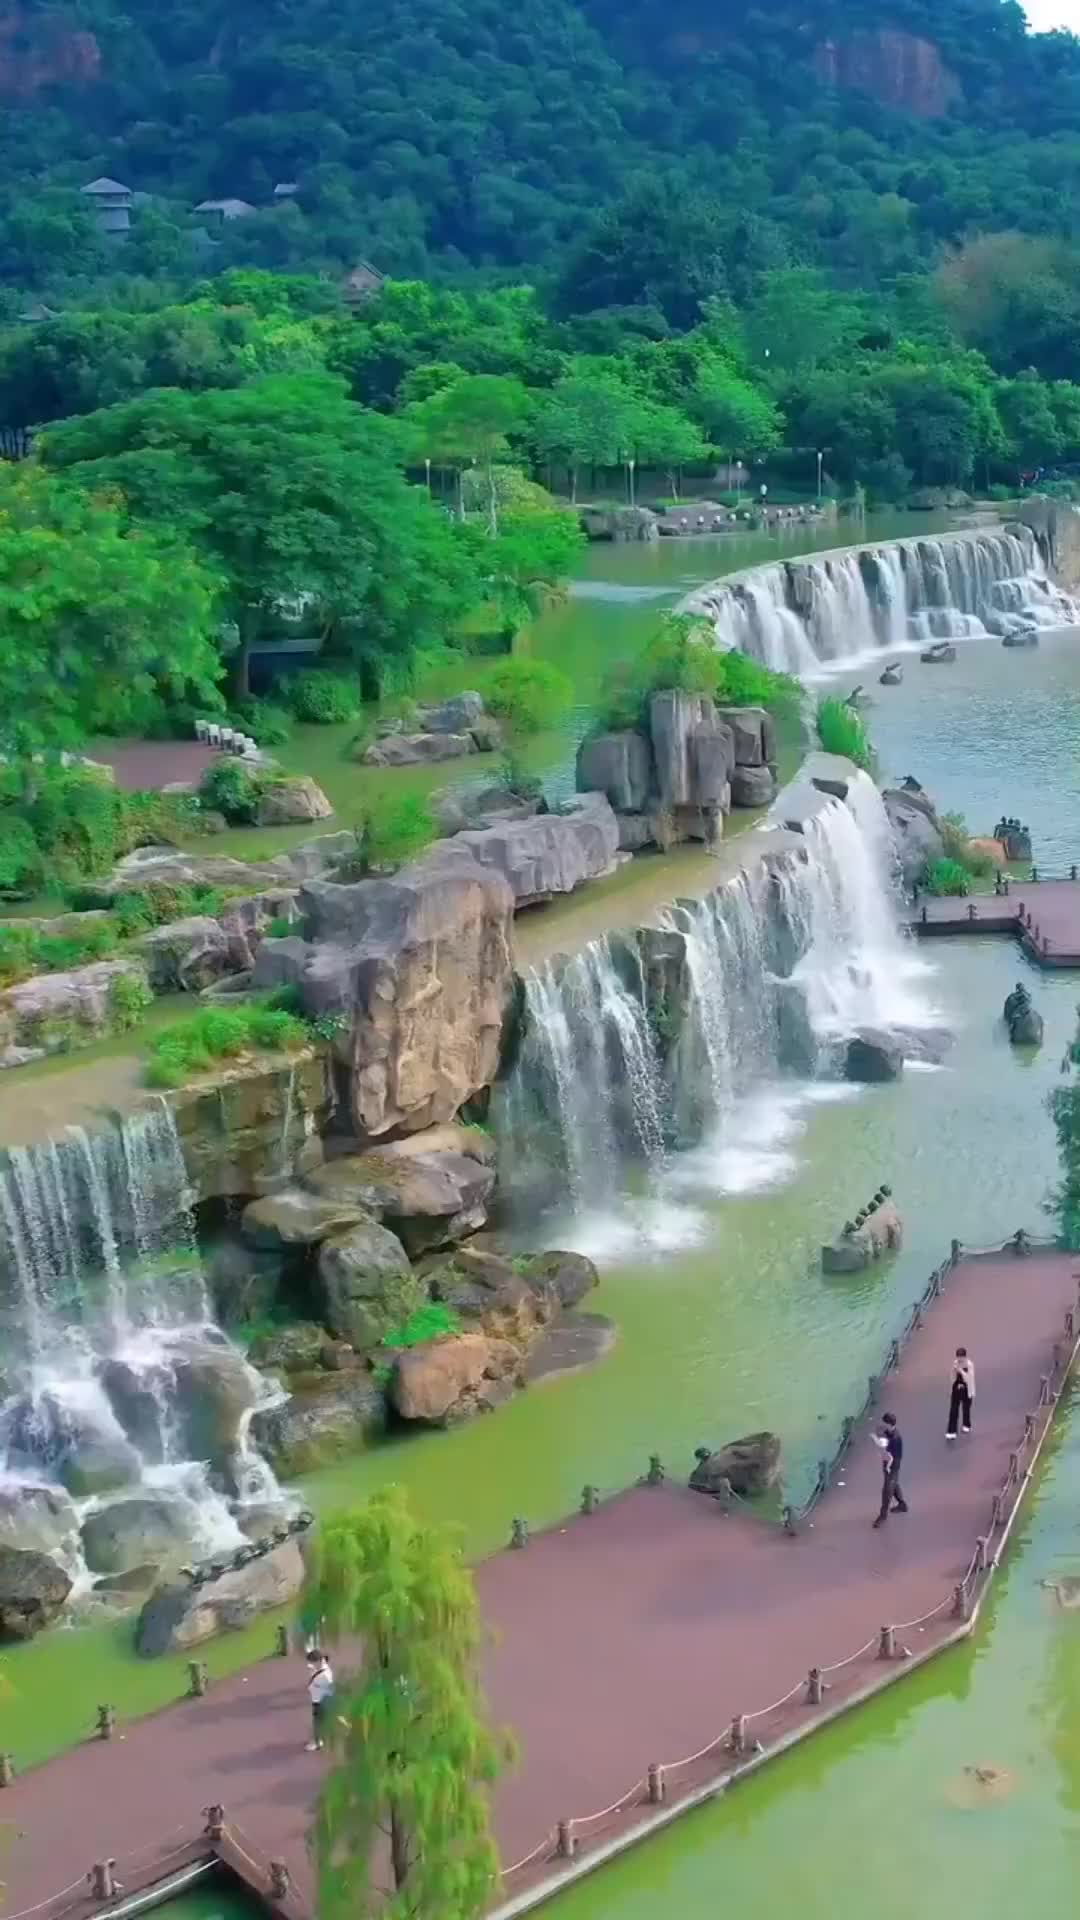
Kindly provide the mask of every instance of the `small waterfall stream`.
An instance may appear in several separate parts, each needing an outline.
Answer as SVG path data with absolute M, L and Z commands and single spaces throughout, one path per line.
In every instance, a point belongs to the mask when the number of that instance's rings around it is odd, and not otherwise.
M 0 1157 L 0 1538 L 19 1537 L 26 1505 L 40 1488 L 64 1489 L 75 1498 L 77 1518 L 109 1498 L 149 1496 L 170 1507 L 195 1556 L 242 1544 L 243 1507 L 279 1499 L 281 1491 L 248 1439 L 252 1411 L 267 1400 L 268 1386 L 215 1325 L 199 1261 L 185 1167 L 170 1106 L 162 1100 L 96 1132 L 72 1126 L 63 1136 Z M 84 1576 L 76 1532 L 63 1543 L 62 1557 L 76 1576 Z
M 700 587 L 683 602 L 683 610 L 706 616 L 713 626 L 719 647 L 740 649 L 774 668 L 808 678 L 880 653 L 893 654 L 938 640 L 1004 637 L 1028 629 L 1080 624 L 1080 608 L 1049 581 L 1034 533 L 1018 524 L 1009 528 L 910 539 L 777 562 Z
M 779 846 L 701 900 L 678 902 L 633 936 L 609 934 L 569 959 L 557 958 L 527 976 L 523 1035 L 515 1064 L 494 1103 L 504 1181 L 525 1212 L 545 1203 L 579 1220 L 637 1210 L 635 1236 L 640 1238 L 643 1200 L 660 1223 L 658 1244 L 670 1224 L 670 1200 L 701 1177 L 714 1191 L 726 1164 L 735 1185 L 747 1170 L 738 1150 L 752 1104 L 752 1126 L 769 1131 L 768 1103 L 782 1135 L 799 1089 L 814 1081 L 833 1086 L 844 1043 L 858 1027 L 914 1032 L 934 1025 L 926 964 L 899 929 L 893 886 L 891 837 L 880 797 L 868 776 L 853 779 L 847 801 L 828 800 L 806 819 L 802 847 Z M 708 1148 L 706 1172 L 694 1159 Z M 602 1237 L 589 1239 L 590 1250 L 603 1250 Z

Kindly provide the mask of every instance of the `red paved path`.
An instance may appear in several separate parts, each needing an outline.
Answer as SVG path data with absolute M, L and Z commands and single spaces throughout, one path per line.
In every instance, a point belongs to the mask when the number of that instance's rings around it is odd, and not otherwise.
M 921 899 L 911 913 L 910 924 L 921 937 L 979 933 L 1023 934 L 1024 951 L 1042 964 L 1053 966 L 1080 965 L 1080 882 L 1064 879 L 1034 882 L 1011 880 L 1009 895 L 978 895 L 968 899 L 946 898 Z M 1031 924 L 1022 928 L 1020 915 L 1029 913 Z
M 179 742 L 175 741 L 150 742 L 139 740 L 126 741 L 108 740 L 92 745 L 86 750 L 91 758 L 112 767 L 117 785 L 127 791 L 154 790 L 175 782 L 187 782 L 197 784 L 207 766 L 220 756 L 218 750 L 194 741 Z
M 946 1600 L 968 1566 L 976 1536 L 987 1531 L 991 1506 L 1077 1292 L 1073 1257 L 1005 1255 L 963 1261 L 909 1343 L 884 1396 L 899 1418 L 906 1444 L 904 1482 L 912 1511 L 872 1531 L 881 1464 L 865 1427 L 857 1431 L 844 1474 L 796 1540 L 675 1485 L 638 1489 L 480 1566 L 478 1581 L 484 1611 L 496 1634 L 486 1674 L 495 1715 L 518 1732 L 521 1764 L 499 1790 L 496 1829 L 508 1866 L 535 1847 L 557 1819 L 599 1811 L 630 1787 L 652 1761 L 673 1762 L 711 1741 L 737 1714 L 767 1707 L 815 1666 L 846 1659 L 882 1625 L 909 1622 Z M 90 1743 L 19 1779 L 3 1798 L 2 1817 L 19 1831 L 4 1860 L 7 1920 L 77 1880 L 92 1861 L 113 1854 L 132 1884 L 141 1864 L 189 1836 L 198 1810 L 216 1800 L 262 1858 L 286 1858 L 303 1889 L 309 1884 L 303 1839 L 321 1763 L 302 1750 L 307 1728 L 301 1663 L 270 1658 L 247 1674 L 215 1685 L 209 1696 L 130 1725 L 112 1744 Z M 977 1365 L 976 1432 L 948 1447 L 943 1434 L 950 1358 L 957 1344 L 968 1344 Z M 836 1675 L 827 1707 L 890 1671 L 866 1657 Z M 801 1698 L 756 1728 L 767 1745 L 808 1723 Z M 947 1605 L 921 1636 L 915 1628 L 901 1635 L 918 1655 L 955 1629 Z M 672 1783 L 681 1791 L 719 1770 L 714 1754 Z M 610 1837 L 619 1820 L 582 1832 L 585 1840 Z

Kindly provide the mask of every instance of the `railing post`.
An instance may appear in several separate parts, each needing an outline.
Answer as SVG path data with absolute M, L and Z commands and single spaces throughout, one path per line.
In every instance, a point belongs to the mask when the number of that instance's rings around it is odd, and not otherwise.
M 954 1267 L 958 1264 L 963 1251 L 961 1241 L 954 1237 L 951 1242 L 950 1253 L 950 1263 Z
M 1055 1340 L 1052 1350 L 1052 1358 L 1053 1372 L 1056 1373 L 1061 1369 L 1064 1359 L 1064 1351 L 1062 1342 Z
M 814 1666 L 809 1671 L 807 1684 L 806 1705 L 820 1705 L 822 1701 L 823 1687 L 822 1673 L 820 1667 Z
M 510 1544 L 511 1549 L 518 1550 L 525 1548 L 528 1542 L 528 1522 L 523 1518 L 517 1517 L 512 1520 Z
M 569 1860 L 575 1856 L 577 1849 L 577 1841 L 574 1831 L 574 1821 L 565 1819 L 557 1821 L 556 1832 L 556 1854 L 559 1859 Z
M 1040 1407 L 1044 1407 L 1048 1405 L 1050 1401 L 1050 1377 L 1044 1374 L 1040 1378 L 1040 1388 L 1039 1403 Z
M 987 1568 L 989 1542 L 987 1536 L 980 1535 L 976 1543 L 976 1571 L 985 1572 Z
M 107 1740 L 111 1739 L 115 1730 L 116 1717 L 114 1708 L 110 1705 L 100 1705 L 97 1710 L 96 1730 L 98 1739 Z
M 888 1362 L 887 1364 L 890 1371 L 894 1371 L 899 1368 L 900 1360 L 900 1343 L 898 1339 L 893 1339 L 890 1343 Z
M 746 1716 L 740 1714 L 733 1717 L 731 1724 L 728 1743 L 731 1753 L 737 1757 L 742 1755 L 746 1748 Z
M 872 1373 L 868 1378 L 868 1402 L 870 1406 L 877 1405 L 880 1395 L 880 1376 Z
M 730 1510 L 734 1503 L 734 1495 L 730 1479 L 726 1476 L 719 1476 L 716 1485 L 715 1497 L 723 1509 Z
M 9 1753 L 0 1753 L 0 1788 L 4 1788 L 13 1784 L 15 1777 L 15 1769 L 13 1756 Z
M 189 1661 L 188 1666 L 189 1682 L 188 1697 L 195 1698 L 204 1696 L 207 1692 L 208 1680 L 206 1663 L 199 1661 Z
M 219 1803 L 214 1803 L 204 1809 L 205 1824 L 204 1835 L 214 1843 L 219 1843 L 224 1839 L 225 1821 L 225 1813 L 224 1806 Z
M 595 1485 L 587 1484 L 582 1490 L 580 1512 L 585 1515 L 591 1515 L 595 1513 L 599 1504 L 599 1490 Z
M 1066 1335 L 1072 1339 L 1075 1335 L 1075 1311 L 1070 1307 L 1065 1314 L 1064 1326 Z
M 1025 1415 L 1024 1432 L 1024 1438 L 1025 1444 L 1030 1444 L 1034 1437 L 1037 1423 L 1037 1416 L 1034 1412 L 1029 1412 Z
M 795 1510 L 788 1504 L 782 1508 L 782 1523 L 785 1534 L 790 1538 L 796 1538 Z
M 663 1766 L 657 1763 L 650 1763 L 647 1772 L 647 1795 L 649 1803 L 653 1805 L 661 1804 L 666 1796 L 665 1770 Z
M 849 1415 L 844 1417 L 841 1428 L 841 1446 L 845 1451 L 850 1447 L 853 1437 L 855 1426 L 855 1420 L 853 1416 Z
M 288 1866 L 284 1861 L 272 1860 L 269 1864 L 269 1892 L 271 1900 L 282 1901 L 288 1898 L 291 1886 L 291 1879 Z
M 1020 1476 L 1020 1462 L 1018 1450 L 1010 1450 L 1009 1460 L 1008 1479 L 1010 1487 L 1016 1485 Z
M 657 1453 L 649 1456 L 648 1472 L 645 1477 L 646 1484 L 652 1486 L 663 1484 L 665 1476 L 661 1458 Z
M 992 1500 L 990 1526 L 990 1535 L 1000 1526 L 1003 1515 L 1003 1507 L 1001 1492 L 994 1494 Z
M 275 1652 L 278 1657 L 287 1657 L 290 1652 L 290 1639 L 288 1626 L 284 1623 L 279 1623 L 276 1629 Z
M 96 1902 L 107 1902 L 113 1900 L 121 1889 L 115 1874 L 116 1860 L 111 1858 L 94 1864 L 87 1875 L 92 1897 Z
M 878 1659 L 891 1659 L 895 1657 L 895 1629 L 891 1626 L 882 1626 L 879 1634 Z
M 967 1585 L 967 1576 L 954 1587 L 952 1612 L 954 1617 L 965 1621 L 968 1617 L 969 1611 Z

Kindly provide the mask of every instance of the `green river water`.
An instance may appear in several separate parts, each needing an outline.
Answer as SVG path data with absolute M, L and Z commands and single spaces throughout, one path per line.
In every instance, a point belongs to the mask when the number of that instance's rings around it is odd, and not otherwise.
M 618 1322 L 619 1345 L 597 1369 L 525 1393 L 489 1420 L 391 1445 L 321 1476 L 306 1489 L 318 1506 L 355 1496 L 392 1477 L 407 1484 L 420 1511 L 460 1522 L 474 1553 L 502 1543 L 515 1513 L 538 1525 L 573 1507 L 583 1482 L 623 1485 L 658 1451 L 673 1474 L 687 1471 L 695 1444 L 769 1424 L 784 1435 L 789 1486 L 802 1491 L 894 1329 L 955 1233 L 971 1246 L 998 1241 L 1021 1224 L 1038 1231 L 1056 1163 L 1045 1101 L 1075 1022 L 1080 982 L 1071 974 L 1034 980 L 1047 1038 L 1037 1056 L 1015 1055 L 1000 1036 L 1000 1004 L 1024 964 L 1008 942 L 972 940 L 929 948 L 925 989 L 958 1039 L 942 1070 L 909 1070 L 899 1084 L 838 1096 L 803 1088 L 744 1113 L 738 1152 L 698 1174 L 685 1204 L 676 1191 L 649 1248 L 631 1245 L 607 1263 L 595 1305 Z M 945 1920 L 963 1907 L 1005 1917 L 1027 1896 L 1054 1905 L 1070 1899 L 1080 1858 L 1080 1612 L 1061 1611 L 1041 1580 L 1080 1571 L 1080 1422 L 1064 1419 L 977 1637 L 561 1899 L 565 1920 L 706 1920 L 720 1903 L 854 1920 L 863 1913 Z M 1008 653 L 992 642 L 968 647 L 950 678 L 909 665 L 903 688 L 877 694 L 870 725 L 888 772 L 916 772 L 941 799 L 987 829 L 1001 808 L 1028 817 L 1042 858 L 1080 845 L 1080 806 L 1074 773 L 1080 726 L 1080 650 L 1057 640 L 1033 652 Z M 4 1659 L 12 1694 L 0 1706 L 1 1741 L 25 1764 L 88 1731 L 98 1701 L 143 1711 L 182 1690 L 183 1662 L 136 1663 L 128 1625 L 57 1632 Z M 591 549 L 578 594 L 538 623 L 533 648 L 573 669 L 584 707 L 607 660 L 634 649 L 659 598 L 776 550 L 754 543 Z M 816 1250 L 884 1178 L 892 1184 L 906 1224 L 906 1248 L 891 1264 L 849 1279 L 822 1278 Z M 268 1650 L 273 1625 L 208 1649 L 212 1672 Z M 229 1902 L 208 1891 L 175 1906 L 176 1920 L 241 1919 Z M 1001 1789 L 976 1789 L 965 1767 L 1005 1769 Z M 866 537 L 920 530 L 908 519 Z

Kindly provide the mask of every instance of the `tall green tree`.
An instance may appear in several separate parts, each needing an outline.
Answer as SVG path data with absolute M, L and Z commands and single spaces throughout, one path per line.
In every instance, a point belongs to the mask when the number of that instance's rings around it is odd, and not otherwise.
M 498 531 L 498 492 L 495 480 L 495 465 L 509 459 L 513 437 L 524 431 L 531 406 L 528 391 L 520 381 L 507 375 L 476 374 L 464 376 L 410 407 L 407 417 L 422 455 L 449 467 L 457 473 L 460 511 L 464 511 L 460 477 L 468 464 L 477 465 L 483 477 L 491 532 Z
M 485 1725 L 476 1670 L 482 1637 L 474 1584 L 451 1533 L 416 1521 L 400 1488 L 383 1488 L 365 1505 L 323 1525 L 316 1536 L 304 1606 L 305 1617 L 328 1644 L 355 1638 L 364 1650 L 358 1671 L 337 1678 L 332 1766 L 320 1796 L 314 1831 L 321 1920 L 476 1920 L 490 1902 L 497 1875 L 497 1858 L 490 1830 L 489 1789 L 508 1754 L 508 1743 Z M 388 1848 L 393 1892 L 382 1890 Z
M 358 651 L 377 680 L 380 658 L 402 656 L 442 638 L 475 596 L 476 583 L 468 548 L 424 491 L 405 480 L 406 441 L 398 426 L 351 403 L 341 380 L 325 374 L 281 374 L 256 379 L 235 390 L 194 394 L 163 390 L 52 428 L 43 438 L 43 458 L 88 488 L 113 487 L 127 499 L 133 516 L 152 525 L 175 527 L 207 555 L 225 582 L 228 610 L 239 636 L 237 690 L 247 688 L 247 656 L 281 600 L 303 594 L 316 603 L 331 651 Z
M 157 693 L 216 706 L 219 663 L 214 631 L 219 582 L 173 534 L 134 525 L 119 498 L 87 492 L 29 462 L 19 467 L 0 465 L 0 755 L 27 766 L 31 755 L 73 748 L 97 726 L 119 731 L 137 723 L 148 701 Z
M 632 442 L 636 398 L 625 382 L 606 369 L 591 370 L 585 361 L 562 377 L 538 402 L 534 416 L 533 443 L 539 459 L 564 465 L 570 477 L 570 501 L 576 501 L 579 470 L 582 466 L 609 467 L 619 464 Z

